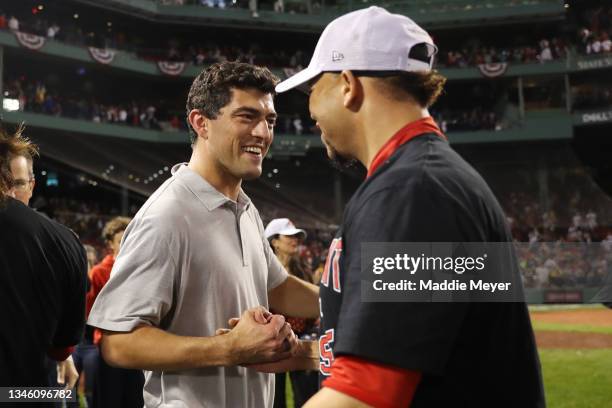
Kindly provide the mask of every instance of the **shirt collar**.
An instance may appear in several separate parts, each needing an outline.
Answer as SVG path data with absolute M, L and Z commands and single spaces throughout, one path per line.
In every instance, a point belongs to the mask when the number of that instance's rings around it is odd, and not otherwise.
M 188 163 L 180 163 L 172 166 L 171 174 L 182 181 L 186 186 L 204 205 L 210 211 L 225 205 L 229 205 L 235 208 L 239 211 L 246 211 L 249 207 L 252 201 L 241 188 L 236 202 L 221 193 L 216 189 L 202 177 L 194 171 L 188 167 Z
M 409 123 L 398 131 L 388 140 L 374 157 L 368 170 L 367 177 L 369 177 L 395 152 L 398 148 L 412 139 L 423 134 L 430 133 L 436 134 L 445 140 L 447 138 L 441 131 L 435 122 L 432 117 L 426 117 Z

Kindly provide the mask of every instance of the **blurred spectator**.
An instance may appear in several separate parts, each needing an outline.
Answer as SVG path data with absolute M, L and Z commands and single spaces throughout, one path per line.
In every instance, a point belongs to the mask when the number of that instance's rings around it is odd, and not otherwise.
M 18 19 L 14 16 L 11 16 L 9 19 L 8 24 L 8 28 L 13 31 L 19 31 L 19 23 Z
M 217 7 L 222 9 L 226 8 L 226 4 L 224 0 L 201 0 L 201 3 L 209 7 Z
M 98 352 L 96 380 L 94 385 L 93 396 L 96 406 L 103 407 L 128 407 L 144 406 L 142 388 L 144 384 L 143 372 L 139 370 L 130 370 L 112 367 L 105 362 Z M 111 270 L 119 251 L 121 240 L 125 230 L 130 222 L 130 218 L 124 217 L 116 217 L 107 222 L 102 232 L 102 236 L 108 247 L 108 255 L 97 265 L 91 270 L 91 287 L 87 294 L 87 312 L 88 316 L 97 297 L 110 278 Z M 94 329 L 93 343 L 98 344 L 102 336 L 100 329 Z
M 540 43 L 540 53 L 538 57 L 538 59 L 541 63 L 553 60 L 553 57 L 551 49 L 548 41 L 543 39 Z
M 306 239 L 306 233 L 303 229 L 299 229 L 287 218 L 276 218 L 267 224 L 264 234 L 277 258 L 289 273 L 308 282 L 313 283 L 311 272 L 304 264 L 304 258 L 300 259 L 299 248 L 299 241 Z M 289 375 L 293 389 L 294 405 L 300 408 L 318 389 L 318 374 L 313 371 L 291 371 Z M 311 319 L 296 318 L 287 316 L 286 318 L 295 333 L 299 337 L 311 339 L 311 334 L 316 332 L 315 321 Z M 283 408 L 287 406 L 285 398 L 285 381 L 288 374 L 284 373 L 276 374 L 274 408 Z
M 55 39 L 56 36 L 60 30 L 60 28 L 57 24 L 53 24 L 47 28 L 47 37 L 50 39 Z
M 274 11 L 278 13 L 284 13 L 285 9 L 284 4 L 284 0 L 276 0 L 274 3 Z

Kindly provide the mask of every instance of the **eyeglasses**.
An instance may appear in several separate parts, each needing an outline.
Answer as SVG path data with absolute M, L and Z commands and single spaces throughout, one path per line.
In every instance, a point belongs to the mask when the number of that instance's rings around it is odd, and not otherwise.
M 28 179 L 15 179 L 13 182 L 12 188 L 18 191 L 26 191 L 31 188 L 35 181 L 35 177 L 31 177 Z

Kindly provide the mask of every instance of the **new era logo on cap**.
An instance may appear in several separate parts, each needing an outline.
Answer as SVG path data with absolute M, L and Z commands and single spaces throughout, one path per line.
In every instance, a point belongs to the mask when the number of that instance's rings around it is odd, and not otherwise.
M 337 51 L 333 51 L 332 54 L 332 61 L 340 61 L 344 59 L 344 55 L 341 53 Z
M 381 7 L 373 6 L 368 8 L 354 11 L 339 17 L 328 24 L 320 37 L 308 67 L 277 85 L 276 92 L 281 93 L 307 82 L 323 72 L 347 70 L 376 71 L 430 71 L 432 67 L 433 57 L 437 50 L 429 34 L 408 17 L 390 13 Z M 420 49 L 424 46 L 430 50 L 424 58 L 418 57 L 422 52 L 415 53 L 415 49 Z

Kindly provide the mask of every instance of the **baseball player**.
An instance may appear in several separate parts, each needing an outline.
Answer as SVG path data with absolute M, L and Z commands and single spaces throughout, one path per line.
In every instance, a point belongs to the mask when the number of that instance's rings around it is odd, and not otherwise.
M 500 205 L 481 176 L 450 147 L 447 140 L 427 111 L 442 91 L 445 79 L 431 68 L 437 50 L 430 36 L 409 18 L 391 13 L 377 6 L 345 14 L 331 22 L 322 33 L 308 67 L 275 87 L 278 93 L 300 86 L 308 88 L 310 112 L 319 127 L 330 158 L 356 159 L 368 168 L 367 177 L 346 206 L 342 226 L 332 243 L 320 287 L 322 330 L 319 346 L 322 389 L 304 406 L 309 407 L 495 407 L 530 408 L 545 406 L 539 361 L 526 303 L 382 303 L 361 301 L 361 244 L 367 242 L 512 242 Z

